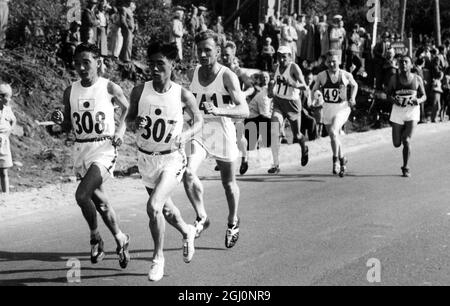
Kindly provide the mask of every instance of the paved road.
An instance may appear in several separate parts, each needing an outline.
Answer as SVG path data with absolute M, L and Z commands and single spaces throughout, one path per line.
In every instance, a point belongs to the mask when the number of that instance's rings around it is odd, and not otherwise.
M 239 178 L 242 195 L 240 212 L 241 218 L 241 237 L 236 247 L 230 250 L 224 248 L 226 202 L 218 178 L 205 179 L 206 201 L 212 224 L 210 228 L 196 243 L 196 253 L 192 263 L 186 264 L 182 261 L 181 238 L 174 229 L 167 227 L 165 248 L 166 268 L 164 279 L 156 284 L 146 281 L 152 247 L 145 210 L 145 195 L 138 180 L 123 181 L 133 186 L 120 202 L 114 202 L 124 228 L 132 237 L 132 261 L 128 269 L 121 270 L 113 252 L 115 248 L 113 240 L 101 227 L 109 252 L 107 258 L 97 266 L 91 266 L 87 252 L 89 248 L 87 228 L 77 206 L 63 206 L 23 216 L 15 220 L 8 219 L 0 225 L 0 285 L 67 285 L 67 259 L 76 258 L 81 262 L 81 285 L 120 285 L 211 286 L 246 285 L 372 285 L 367 281 L 368 259 L 376 258 L 381 264 L 381 285 L 450 285 L 450 279 L 450 165 L 449 161 L 450 138 L 448 130 L 415 137 L 412 161 L 412 179 L 400 178 L 401 152 L 386 143 L 376 143 L 357 152 L 350 153 L 350 175 L 343 179 L 330 176 L 331 161 L 324 159 L 313 160 L 307 168 L 284 168 L 280 176 L 252 175 Z M 181 187 L 174 198 L 186 220 L 192 221 L 194 216 Z

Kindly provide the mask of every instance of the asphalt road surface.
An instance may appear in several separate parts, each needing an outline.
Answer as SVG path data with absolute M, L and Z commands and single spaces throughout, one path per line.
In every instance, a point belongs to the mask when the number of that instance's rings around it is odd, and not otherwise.
M 450 134 L 446 131 L 415 137 L 411 165 L 413 178 L 407 179 L 400 177 L 401 151 L 386 143 L 375 144 L 349 154 L 349 175 L 343 179 L 331 176 L 331 158 L 312 160 L 308 167 L 283 168 L 280 176 L 250 175 L 238 178 L 241 191 L 241 236 L 236 246 L 229 250 L 224 247 L 227 207 L 222 187 L 217 177 L 204 179 L 206 205 L 212 222 L 211 226 L 196 243 L 196 253 L 190 265 L 183 263 L 180 234 L 167 225 L 165 248 L 166 266 L 164 279 L 157 283 L 148 282 L 147 276 L 153 245 L 149 232 L 145 206 L 146 195 L 138 180 L 123 181 L 133 186 L 127 194 L 112 200 L 121 220 L 123 230 L 131 235 L 131 247 L 132 261 L 126 270 L 120 269 L 114 250 L 116 244 L 102 223 L 101 229 L 109 254 L 99 265 L 92 265 L 89 260 L 89 232 L 77 206 L 56 206 L 50 210 L 37 211 L 13 220 L 8 219 L 0 225 L 0 285 L 85 285 L 216 286 L 381 285 L 450 285 Z M 180 185 L 174 198 L 186 221 L 193 222 L 194 214 Z M 69 283 L 66 275 L 77 276 L 68 270 L 80 263 L 80 283 Z

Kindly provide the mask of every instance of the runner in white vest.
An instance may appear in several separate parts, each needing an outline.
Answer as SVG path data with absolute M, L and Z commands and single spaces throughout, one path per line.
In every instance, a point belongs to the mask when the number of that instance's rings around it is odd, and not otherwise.
M 117 158 L 117 148 L 122 144 L 126 127 L 125 120 L 129 105 L 120 87 L 109 80 L 99 77 L 98 72 L 101 66 L 100 51 L 94 44 L 85 43 L 78 46 L 75 51 L 75 69 L 82 79 L 66 89 L 63 99 L 64 113 L 58 110 L 52 114 L 52 120 L 56 123 L 62 125 L 64 131 L 74 130 L 76 137 L 76 143 L 74 147 L 74 172 L 81 181 L 75 195 L 76 199 L 89 226 L 91 233 L 91 262 L 95 264 L 105 257 L 104 244 L 98 229 L 97 218 L 97 211 L 101 216 L 108 228 L 115 237 L 120 266 L 125 269 L 130 259 L 128 250 L 130 237 L 120 230 L 118 220 L 114 211 L 106 197 L 103 185 L 106 181 L 112 175 Z M 115 128 L 114 109 L 113 101 L 117 102 L 121 110 L 118 129 Z
M 230 69 L 217 63 L 221 53 L 218 35 L 212 31 L 208 30 L 198 34 L 196 38 L 197 51 L 201 66 L 195 69 L 190 89 L 196 96 L 199 109 L 203 112 L 204 120 L 204 125 L 201 133 L 195 136 L 188 151 L 188 164 L 184 181 L 186 192 L 197 214 L 197 219 L 195 223 L 197 230 L 197 237 L 209 224 L 203 201 L 203 187 L 197 175 L 197 171 L 202 161 L 209 156 L 216 160 L 221 172 L 222 183 L 224 187 L 229 208 L 228 223 L 225 238 L 225 244 L 227 248 L 233 247 L 239 238 L 239 219 L 237 214 L 239 201 L 239 189 L 235 176 L 235 167 L 239 154 L 236 142 L 236 130 L 232 120 L 246 118 L 249 114 L 248 106 L 241 90 L 238 78 Z
M 271 174 L 276 174 L 280 172 L 279 152 L 280 148 L 280 143 L 279 138 L 280 132 L 280 128 L 286 118 L 289 120 L 293 135 L 298 139 L 302 151 L 301 166 L 307 166 L 309 159 L 309 150 L 304 136 L 301 132 L 301 116 L 302 107 L 300 97 L 300 90 L 306 90 L 307 88 L 302 71 L 298 65 L 293 62 L 293 57 L 291 48 L 282 45 L 278 50 L 279 67 L 277 68 L 274 79 L 274 82 L 270 88 L 271 96 L 273 96 L 273 108 L 271 132 L 271 144 L 273 160 L 273 165 L 267 172 Z
M 183 235 L 183 258 L 186 263 L 190 262 L 194 254 L 195 227 L 184 222 L 178 209 L 174 204 L 171 198 L 171 194 L 181 181 L 186 167 L 186 157 L 184 149 L 184 145 L 196 132 L 200 131 L 203 120 L 192 93 L 171 81 L 171 76 L 175 67 L 178 51 L 176 45 L 162 45 L 158 43 L 150 44 L 148 50 L 149 64 L 153 81 L 147 82 L 134 88 L 131 95 L 131 104 L 127 122 L 131 124 L 132 130 L 137 130 L 138 162 L 139 171 L 149 196 L 147 210 L 150 220 L 150 229 L 154 242 L 153 258 L 149 273 L 149 280 L 158 281 L 163 277 L 165 261 L 163 251 L 165 224 L 164 218 Z M 193 126 L 183 132 L 183 107 L 193 120 Z

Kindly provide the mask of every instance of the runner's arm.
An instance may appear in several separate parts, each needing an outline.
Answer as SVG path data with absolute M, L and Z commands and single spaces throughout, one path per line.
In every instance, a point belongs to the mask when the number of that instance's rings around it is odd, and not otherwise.
M 246 99 L 243 93 L 240 88 L 238 77 L 232 72 L 228 70 L 224 73 L 223 78 L 225 88 L 227 88 L 232 100 L 236 106 L 232 109 L 218 108 L 209 103 L 205 105 L 207 112 L 213 115 L 218 116 L 228 117 L 234 119 L 246 119 L 249 115 L 249 110 L 247 102 L 246 104 Z
M 397 78 L 395 74 L 394 76 L 392 76 L 388 84 L 386 89 L 386 93 L 388 97 L 388 100 L 393 104 L 399 105 L 398 104 L 398 102 L 394 94 L 395 92 L 396 80 Z
M 304 76 L 300 68 L 297 64 L 295 64 L 291 66 L 291 73 L 294 78 L 297 82 L 293 84 L 290 84 L 288 85 L 296 89 L 305 90 L 307 89 L 307 86 L 305 81 Z
M 197 105 L 196 99 L 194 95 L 189 91 L 183 88 L 182 89 L 182 101 L 186 107 L 185 109 L 191 118 L 193 123 L 189 128 L 180 135 L 179 139 L 179 143 L 183 144 L 187 142 L 192 139 L 194 135 L 200 131 L 203 125 L 203 117 Z
M 418 93 L 420 96 L 420 98 L 417 98 L 417 104 L 419 105 L 426 102 L 427 101 L 427 97 L 424 85 L 423 79 L 419 76 L 417 76 L 419 82 Z
M 356 99 L 358 91 L 358 84 L 351 73 L 347 73 L 348 81 L 349 81 L 349 85 L 351 89 L 351 96 L 349 100 L 350 105 L 352 106 L 356 105 Z
M 130 98 L 130 106 L 126 119 L 127 126 L 130 131 L 136 132 L 137 128 L 137 125 L 135 124 L 138 114 L 138 107 L 139 103 L 144 87 L 144 85 L 140 85 L 135 87 L 134 87 L 131 93 Z
M 52 117 L 52 121 L 53 121 L 61 126 L 61 130 L 64 132 L 70 132 L 72 129 L 71 115 L 70 102 L 70 97 L 72 86 L 69 86 L 64 92 L 63 96 L 63 100 L 62 102 L 64 109 L 62 112 L 63 116 L 63 118 L 60 117 L 61 111 L 57 110 L 53 112 Z
M 122 88 L 118 85 L 112 82 L 108 82 L 108 93 L 112 95 L 117 102 L 121 110 L 121 115 L 119 119 L 119 126 L 114 136 L 113 144 L 117 146 L 121 146 L 123 142 L 123 138 L 126 130 L 126 124 L 125 119 L 126 119 L 129 107 L 129 103 L 123 92 Z

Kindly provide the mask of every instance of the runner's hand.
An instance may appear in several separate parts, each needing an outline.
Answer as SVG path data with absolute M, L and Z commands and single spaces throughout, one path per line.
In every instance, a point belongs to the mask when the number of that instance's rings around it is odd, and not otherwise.
M 137 129 L 141 129 L 145 128 L 148 124 L 148 120 L 144 117 L 139 116 L 136 118 L 135 125 Z
M 216 108 L 212 102 L 204 102 L 205 111 L 209 114 L 216 116 L 220 115 L 219 114 L 219 109 L 217 107 Z
M 64 121 L 64 115 L 60 110 L 56 110 L 52 113 L 51 120 L 54 122 L 59 125 L 63 123 Z
M 123 143 L 123 135 L 120 135 L 116 133 L 113 138 L 112 143 L 114 147 L 120 147 Z

